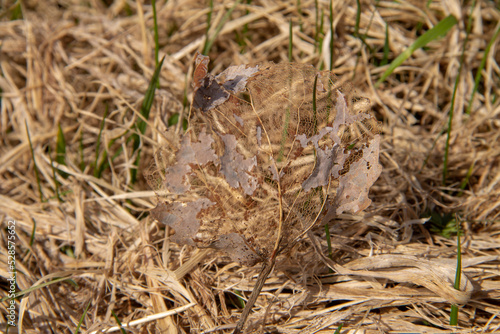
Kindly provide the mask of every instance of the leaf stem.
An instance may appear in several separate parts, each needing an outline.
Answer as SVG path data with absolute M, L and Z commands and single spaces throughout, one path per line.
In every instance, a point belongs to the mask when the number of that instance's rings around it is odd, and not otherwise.
M 253 306 L 255 303 L 262 289 L 264 284 L 275 265 L 276 255 L 275 255 L 269 261 L 264 263 L 254 288 L 248 300 L 237 324 L 235 330 L 234 328 L 233 334 L 239 334 L 242 330 Z

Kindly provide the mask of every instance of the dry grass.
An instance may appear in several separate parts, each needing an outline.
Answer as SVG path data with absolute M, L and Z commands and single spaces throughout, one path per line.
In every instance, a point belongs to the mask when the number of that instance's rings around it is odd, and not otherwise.
M 62 277 L 72 281 L 56 282 L 27 293 L 16 301 L 16 317 L 22 319 L 22 333 L 74 333 L 87 305 L 91 305 L 83 321 L 82 331 L 89 333 L 116 325 L 112 311 L 123 324 L 159 314 L 159 319 L 131 326 L 136 333 L 171 333 L 230 332 L 241 313 L 243 300 L 250 295 L 259 267 L 241 268 L 218 253 L 179 247 L 165 239 L 165 229 L 146 214 L 156 204 L 156 194 L 150 191 L 142 175 L 162 141 L 166 121 L 175 113 L 183 112 L 184 92 L 190 93 L 193 54 L 203 47 L 208 9 L 194 0 L 157 2 L 161 55 L 166 57 L 142 147 L 138 182 L 132 185 L 130 173 L 135 158 L 129 138 L 134 129 L 147 85 L 155 69 L 152 8 L 137 1 L 59 1 L 23 2 L 23 20 L 9 20 L 9 13 L 0 20 L 1 102 L 0 207 L 1 233 L 0 276 L 7 278 L 7 222 L 15 219 L 17 286 L 19 292 Z M 333 262 L 322 254 L 328 254 L 325 234 L 322 226 L 281 259 L 265 285 L 248 322 L 248 330 L 279 333 L 331 333 L 342 323 L 344 333 L 426 332 L 491 333 L 500 331 L 500 87 L 500 53 L 497 38 L 490 51 L 470 116 L 465 113 L 484 51 L 500 22 L 500 12 L 493 1 L 480 1 L 472 13 L 473 24 L 458 85 L 450 142 L 449 169 L 445 185 L 442 179 L 447 124 L 470 8 L 455 1 L 432 2 L 428 8 L 422 2 L 363 2 L 358 33 L 366 38 L 366 45 L 354 35 L 356 20 L 356 1 L 348 6 L 334 2 L 334 38 L 325 38 L 323 52 L 334 42 L 334 73 L 353 81 L 354 86 L 372 101 L 374 113 L 384 123 L 381 156 L 384 171 L 370 193 L 374 203 L 364 213 L 334 217 L 328 222 L 333 242 Z M 293 20 L 293 60 L 319 66 L 329 58 L 315 47 L 315 1 L 297 1 L 261 0 L 237 6 L 210 49 L 212 71 L 217 73 L 230 65 L 267 60 L 288 61 L 288 21 Z M 386 67 L 378 65 L 383 59 L 386 22 L 389 26 L 389 61 L 399 55 L 423 32 L 451 13 L 460 21 L 442 38 L 417 51 L 378 88 L 374 84 Z M 457 247 L 456 238 L 446 238 L 428 230 L 431 222 L 423 223 L 431 216 L 457 215 L 464 230 L 462 241 L 462 291 L 453 290 Z M 55 163 L 58 125 L 62 128 L 66 142 L 65 165 Z M 211 33 L 231 6 L 231 1 L 215 1 Z M 458 327 L 448 326 L 451 303 L 460 303 Z M 110 166 L 95 174 L 96 152 L 100 163 L 106 150 Z M 318 1 L 325 16 L 324 31 L 328 31 L 328 2 Z M 1 302 L 3 324 L 8 303 Z M 327 264 L 336 269 L 337 274 L 330 274 Z M 470 175 L 462 192 L 459 185 Z M 106 112 L 105 124 L 100 136 L 101 123 Z M 8 284 L 2 284 L 2 291 L 8 294 Z M 27 130 L 33 147 L 33 161 Z

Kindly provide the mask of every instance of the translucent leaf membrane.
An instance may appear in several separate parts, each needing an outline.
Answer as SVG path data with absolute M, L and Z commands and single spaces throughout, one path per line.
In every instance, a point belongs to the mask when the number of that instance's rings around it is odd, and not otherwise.
M 152 213 L 153 217 L 175 229 L 174 242 L 224 250 L 234 260 L 245 265 L 251 265 L 275 255 L 308 229 L 330 208 L 338 213 L 363 210 L 369 205 L 368 190 L 380 173 L 378 161 L 378 122 L 368 114 L 369 100 L 354 96 L 349 84 L 338 85 L 335 78 L 328 72 L 318 72 L 311 66 L 300 64 L 261 64 L 253 66 L 246 65 L 230 67 L 216 77 L 207 73 L 208 58 L 199 54 L 196 63 L 193 105 L 195 112 L 188 131 L 178 142 L 178 147 L 159 152 L 155 167 L 149 179 L 156 189 L 162 188 L 175 195 L 170 202 L 161 203 Z M 316 109 L 312 100 L 316 95 Z

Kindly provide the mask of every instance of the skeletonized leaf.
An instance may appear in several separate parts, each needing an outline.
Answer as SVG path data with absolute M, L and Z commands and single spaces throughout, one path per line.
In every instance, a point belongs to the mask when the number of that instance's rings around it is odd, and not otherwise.
M 367 196 L 369 189 L 380 173 L 378 158 L 379 149 L 378 124 L 369 113 L 369 104 L 366 99 L 355 96 L 351 86 L 339 83 L 330 72 L 319 72 L 311 66 L 300 64 L 261 64 L 253 66 L 245 65 L 230 67 L 217 76 L 207 73 L 208 57 L 199 55 L 196 60 L 193 102 L 194 113 L 188 130 L 178 142 L 178 148 L 170 148 L 158 154 L 156 164 L 160 170 L 163 187 L 173 195 L 154 210 L 152 216 L 175 229 L 174 241 L 183 244 L 191 244 L 223 250 L 235 261 L 248 266 L 275 256 L 324 215 L 326 207 L 335 208 L 337 213 L 362 210 L 371 203 Z

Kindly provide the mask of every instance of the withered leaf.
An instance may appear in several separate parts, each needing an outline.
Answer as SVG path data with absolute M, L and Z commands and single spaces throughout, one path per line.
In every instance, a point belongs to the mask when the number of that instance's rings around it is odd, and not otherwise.
M 300 64 L 278 64 L 266 63 L 253 66 L 245 65 L 230 67 L 215 77 L 207 72 L 208 58 L 200 55 L 196 59 L 194 81 L 193 112 L 188 131 L 183 135 L 178 150 L 168 149 L 171 158 L 166 160 L 165 152 L 157 157 L 164 169 L 164 186 L 173 195 L 168 204 L 161 203 L 153 212 L 153 217 L 175 229 L 174 241 L 183 244 L 191 244 L 223 250 L 235 261 L 245 265 L 251 265 L 274 256 L 326 214 L 325 208 L 331 208 L 338 213 L 363 210 L 369 205 L 368 190 L 380 174 L 378 123 L 369 113 L 369 106 L 365 100 L 356 96 L 349 84 L 338 84 L 336 79 L 329 71 L 319 72 L 311 66 Z M 317 99 L 313 104 L 313 90 Z
M 244 156 L 237 152 L 236 147 L 237 144 L 235 136 L 230 134 L 228 135 L 220 135 L 224 143 L 224 153 L 221 159 L 221 166 L 220 173 L 223 174 L 226 180 L 232 188 L 238 188 L 239 185 L 243 190 L 246 195 L 252 195 L 257 186 L 257 179 L 248 173 L 257 165 L 256 157 L 245 159 Z
M 336 207 L 336 213 L 340 214 L 344 212 L 357 212 L 365 209 L 372 203 L 368 196 L 369 189 L 377 179 L 381 173 L 381 166 L 378 162 L 380 137 L 376 135 L 359 153 L 359 159 L 351 163 L 349 167 L 349 171 L 339 177 L 339 186 L 337 190 L 337 194 L 334 202 Z
M 180 194 L 190 190 L 190 185 L 186 179 L 186 175 L 188 175 L 191 170 L 191 164 L 203 165 L 205 163 L 218 160 L 218 158 L 211 146 L 214 141 L 211 136 L 207 135 L 204 128 L 198 138 L 199 142 L 191 142 L 191 138 L 188 136 L 183 136 L 181 143 L 180 148 L 175 157 L 175 163 L 165 169 L 165 188 L 173 193 Z
M 205 209 L 215 204 L 216 204 L 207 199 L 203 198 L 190 202 L 175 202 L 168 205 L 164 203 L 160 203 L 152 212 L 152 216 L 160 222 L 173 228 L 177 233 L 172 237 L 172 241 L 182 245 L 186 244 L 193 245 L 200 227 L 199 216 L 203 209 Z

